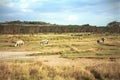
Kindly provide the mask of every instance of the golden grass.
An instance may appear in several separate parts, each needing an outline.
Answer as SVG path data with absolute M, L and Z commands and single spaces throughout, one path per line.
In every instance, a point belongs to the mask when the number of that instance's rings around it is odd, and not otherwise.
M 58 54 L 62 56 L 60 57 L 71 58 L 96 58 L 94 59 L 102 58 L 100 59 L 106 58 L 113 61 L 110 62 L 112 63 L 107 63 L 105 62 L 101 64 L 93 66 L 89 66 L 85 67 L 81 66 L 69 66 L 71 65 L 63 66 L 51 66 L 53 67 L 43 64 L 42 62 L 36 61 L 28 61 L 24 60 L 20 61 L 0 61 L 0 80 L 112 80 L 119 80 L 120 78 L 120 63 L 118 63 L 117 59 L 120 58 L 120 34 L 111 34 L 106 36 L 105 34 L 92 34 L 88 36 L 85 35 L 81 36 L 71 36 L 71 34 L 76 34 L 74 33 L 69 33 L 67 34 L 45 34 L 25 35 L 0 35 L 0 51 L 32 51 L 33 53 L 33 54 L 29 54 L 32 56 L 47 55 L 51 55 Z M 25 41 L 25 45 L 20 47 L 16 47 L 12 46 L 15 44 L 13 42 L 20 39 L 21 39 Z M 108 38 L 105 41 L 105 43 L 98 44 L 97 45 L 96 40 L 101 38 L 102 37 Z M 39 44 L 40 40 L 44 40 L 42 39 L 47 39 L 49 40 L 49 44 L 41 45 Z M 38 53 L 35 53 L 33 52 L 37 52 Z
M 42 53 L 43 56 L 44 52 L 46 54 L 51 54 L 62 53 L 62 56 L 67 55 L 66 58 L 69 57 L 74 57 L 75 55 L 76 59 L 78 56 L 78 58 L 84 56 L 90 56 L 90 55 L 96 58 L 98 55 L 98 57 L 105 56 L 109 56 L 107 55 L 102 56 L 104 55 L 102 54 L 108 54 L 112 55 L 109 57 L 112 57 L 114 55 L 120 57 L 119 53 L 120 51 L 120 39 L 119 34 L 112 34 L 108 35 L 104 34 L 98 34 L 82 35 L 87 33 L 82 33 L 81 32 L 82 36 L 70 36 L 73 34 L 81 34 L 79 33 L 67 33 L 65 34 L 39 34 L 31 35 L 25 34 L 27 35 L 18 35 L 20 34 L 14 35 L 0 35 L 0 51 L 29 51 Z M 25 41 L 25 45 L 20 47 L 14 47 L 14 43 L 11 43 L 17 40 L 20 39 L 21 39 Z M 104 37 L 106 38 L 105 43 L 98 44 L 97 45 L 96 40 L 102 38 L 100 37 Z M 49 40 L 49 44 L 42 45 L 40 44 L 40 40 L 44 40 L 42 39 L 47 39 Z M 69 54 L 73 54 L 74 56 L 69 56 Z M 82 56 L 81 55 L 82 53 Z M 86 55 L 87 54 L 89 55 Z
M 88 70 L 90 70 L 90 71 L 94 76 L 96 79 L 101 80 L 119 80 L 120 78 L 120 68 L 119 70 L 120 66 L 120 63 L 104 63 L 93 67 L 89 67 Z
M 10 61 L 1 61 L 0 66 L 0 79 L 3 80 L 112 80 L 110 79 L 115 80 L 119 80 L 120 78 L 120 63 L 105 63 L 105 62 L 102 64 L 94 66 L 82 67 L 84 66 L 67 66 L 69 65 L 65 66 L 57 66 L 51 67 L 46 65 L 39 61 L 33 62 L 35 61 L 31 62 L 24 62 L 20 63 L 22 62 Z

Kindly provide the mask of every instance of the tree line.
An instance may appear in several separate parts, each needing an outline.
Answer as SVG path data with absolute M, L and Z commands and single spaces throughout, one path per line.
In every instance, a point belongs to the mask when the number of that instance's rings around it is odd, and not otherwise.
M 107 32 L 112 33 L 120 33 L 120 22 L 114 21 L 109 23 L 105 26 L 93 26 L 88 24 L 80 25 L 62 25 L 52 24 L 44 22 L 38 21 L 21 21 L 17 20 L 19 21 L 13 21 L 0 23 L 0 34 L 27 34 L 42 33 L 71 33 L 82 32 L 86 32 L 99 33 L 103 33 Z

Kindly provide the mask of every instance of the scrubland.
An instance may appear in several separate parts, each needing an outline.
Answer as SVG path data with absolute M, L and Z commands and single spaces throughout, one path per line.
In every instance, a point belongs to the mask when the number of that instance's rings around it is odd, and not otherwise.
M 81 66 L 77 67 L 79 66 L 55 66 L 53 67 L 45 65 L 41 62 L 35 61 L 37 62 L 31 61 L 33 62 L 29 61 L 4 61 L 6 62 L 1 62 L 0 65 L 0 79 L 3 80 L 119 80 L 120 78 L 120 63 L 106 63 L 108 64 L 104 63 L 96 66 L 91 66 L 85 67 Z
M 75 63 L 80 65 L 70 65 L 60 65 L 58 64 L 54 66 L 51 66 L 44 63 L 45 62 L 50 62 L 48 61 L 44 61 L 28 59 L 30 60 L 0 60 L 0 79 L 3 80 L 119 80 L 120 78 L 120 51 L 120 34 L 107 34 L 109 33 L 103 34 L 83 33 L 73 33 L 59 34 L 55 34 L 49 33 L 51 34 L 36 34 L 32 35 L 24 34 L 26 35 L 21 34 L 13 35 L 0 35 L 0 52 L 7 52 L 11 51 L 12 52 L 17 52 L 17 51 L 21 52 L 28 51 L 26 52 L 31 52 L 31 54 L 25 56 L 41 56 L 60 55 L 60 58 L 64 58 L 68 60 L 66 61 L 71 61 L 71 59 L 73 63 L 83 59 L 84 65 L 81 65 L 81 63 Z M 15 41 L 20 39 L 26 42 L 25 43 L 24 45 L 19 47 L 14 47 Z M 49 40 L 49 44 L 40 44 L 41 39 L 42 40 L 45 39 Z M 103 36 L 105 39 L 104 44 L 103 42 L 99 43 L 95 41 L 102 38 Z M 94 64 L 90 65 L 86 65 L 91 63 L 90 60 L 95 61 L 95 66 Z M 84 59 L 88 59 L 86 63 L 85 61 L 84 63 Z M 100 63 L 96 63 L 97 61 L 102 62 Z

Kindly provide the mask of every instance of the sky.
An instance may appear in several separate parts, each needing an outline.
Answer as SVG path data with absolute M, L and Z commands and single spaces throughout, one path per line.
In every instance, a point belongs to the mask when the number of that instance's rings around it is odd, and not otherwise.
M 120 21 L 120 0 L 0 0 L 0 22 L 9 21 L 21 20 L 22 21 L 41 21 L 48 22 L 54 24 L 63 24 L 79 25 L 88 24 L 93 25 L 104 26 L 108 24 L 109 22 L 116 21 Z

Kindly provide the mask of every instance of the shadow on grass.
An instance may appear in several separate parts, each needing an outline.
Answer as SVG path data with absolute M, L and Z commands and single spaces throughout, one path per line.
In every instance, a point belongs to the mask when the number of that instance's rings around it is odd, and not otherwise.
M 115 46 L 117 45 L 105 43 L 99 43 L 100 45 L 109 46 Z
M 47 53 L 34 53 L 26 55 L 27 56 L 36 56 L 49 55 L 61 55 L 63 53 L 61 52 L 50 52 L 52 53 L 48 52 L 49 53 L 45 52 Z
M 100 73 L 99 73 L 93 69 L 89 71 L 94 75 L 94 77 L 98 80 L 104 80 Z

